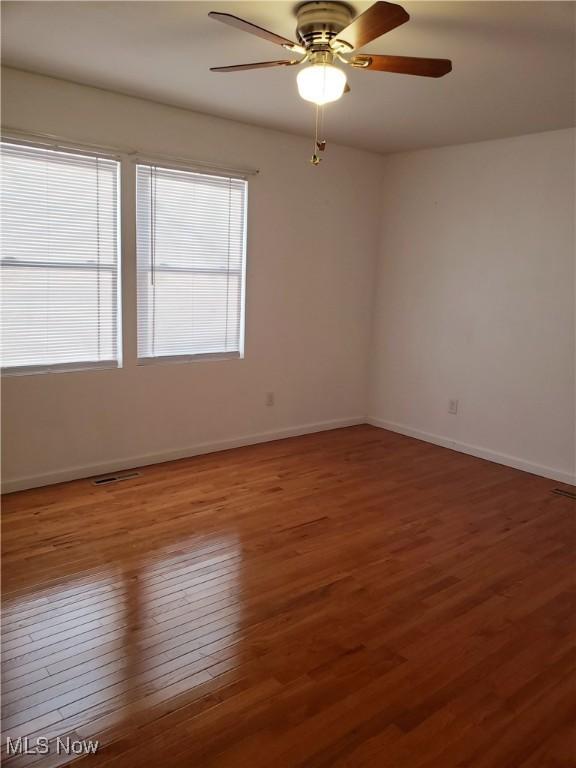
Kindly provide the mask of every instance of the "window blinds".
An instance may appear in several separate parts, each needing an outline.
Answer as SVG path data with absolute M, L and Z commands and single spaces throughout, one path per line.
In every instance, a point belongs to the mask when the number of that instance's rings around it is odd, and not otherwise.
M 2 367 L 13 372 L 24 372 L 118 365 L 118 162 L 106 158 L 3 142 L 1 146 L 2 187 L 0 196 L 2 233 L 1 270 Z
M 137 165 L 138 355 L 140 363 L 152 359 L 187 358 L 204 355 L 243 356 L 243 319 L 246 209 L 247 183 L 243 179 L 214 176 L 150 165 Z

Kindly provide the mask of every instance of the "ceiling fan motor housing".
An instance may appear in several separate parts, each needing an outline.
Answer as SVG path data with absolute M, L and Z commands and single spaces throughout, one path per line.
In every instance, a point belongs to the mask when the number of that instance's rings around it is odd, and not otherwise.
M 353 9 L 345 3 L 337 2 L 307 2 L 302 4 L 296 9 L 297 23 L 297 35 L 300 42 L 311 52 L 328 50 L 330 41 L 336 37 L 338 33 L 349 25 L 355 15 Z

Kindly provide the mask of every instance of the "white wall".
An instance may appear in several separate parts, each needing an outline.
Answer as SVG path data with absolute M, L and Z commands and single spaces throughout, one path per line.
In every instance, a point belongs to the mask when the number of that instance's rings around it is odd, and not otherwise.
M 574 130 L 565 130 L 495 141 L 388 156 L 385 160 L 381 242 L 374 321 L 369 415 L 374 423 L 570 482 L 575 470 L 575 439 L 574 193 L 575 171 Z M 459 398 L 459 414 L 447 414 L 448 398 Z
M 259 167 L 262 173 L 250 182 L 249 203 L 246 358 L 242 360 L 135 366 L 134 235 L 128 214 L 124 274 L 129 301 L 125 305 L 125 365 L 124 369 L 3 378 L 3 471 L 5 491 L 194 453 L 209 448 L 363 421 L 368 413 L 373 423 L 567 481 L 574 472 L 575 389 L 574 372 L 574 131 L 564 131 L 383 157 L 332 145 L 321 168 L 308 165 L 309 140 L 8 69 L 3 74 L 3 125 L 52 134 L 83 142 L 134 147 L 145 153 L 166 153 L 237 167 Z M 459 415 L 447 415 L 448 398 L 460 398 Z M 274 408 L 263 404 L 268 390 L 277 394 Z
M 225 445 L 271 433 L 284 434 L 363 420 L 366 411 L 367 367 L 374 262 L 379 235 L 378 204 L 380 156 L 331 145 L 320 169 L 308 164 L 312 141 L 22 72 L 3 71 L 3 124 L 12 128 L 53 134 L 78 141 L 137 148 L 141 152 L 170 154 L 235 167 L 258 167 L 261 174 L 249 182 L 246 357 L 242 360 L 135 366 L 134 353 L 133 231 L 129 231 L 124 255 L 130 300 L 125 308 L 126 334 L 130 342 L 124 369 L 3 378 L 3 472 L 6 490 L 192 453 L 208 444 Z M 275 391 L 276 406 L 265 407 L 265 392 Z

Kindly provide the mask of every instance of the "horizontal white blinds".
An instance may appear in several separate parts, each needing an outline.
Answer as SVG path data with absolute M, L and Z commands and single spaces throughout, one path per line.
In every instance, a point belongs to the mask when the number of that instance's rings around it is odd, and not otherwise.
M 245 253 L 246 181 L 148 165 L 137 165 L 137 252 L 138 274 L 138 356 L 140 360 L 202 355 L 242 355 L 243 338 L 243 284 Z
M 19 371 L 115 365 L 118 358 L 118 188 L 119 166 L 116 160 L 3 142 L 1 146 L 2 185 L 0 198 L 2 233 L 1 269 L 2 368 Z

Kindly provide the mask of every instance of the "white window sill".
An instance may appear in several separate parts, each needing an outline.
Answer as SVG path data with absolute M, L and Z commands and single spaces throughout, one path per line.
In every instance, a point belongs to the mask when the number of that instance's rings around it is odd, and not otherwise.
M 117 369 L 121 367 L 119 361 L 99 361 L 97 362 L 79 362 L 56 364 L 48 366 L 44 365 L 17 366 L 2 368 L 1 373 L 3 377 L 8 376 L 15 376 L 32 375 L 86 371 L 108 369 Z
M 244 358 L 244 355 L 237 352 L 231 352 L 227 353 L 206 353 L 190 355 L 181 355 L 165 356 L 147 357 L 137 358 L 137 365 L 149 365 L 171 363 L 185 363 L 228 360 L 234 359 L 239 360 Z

